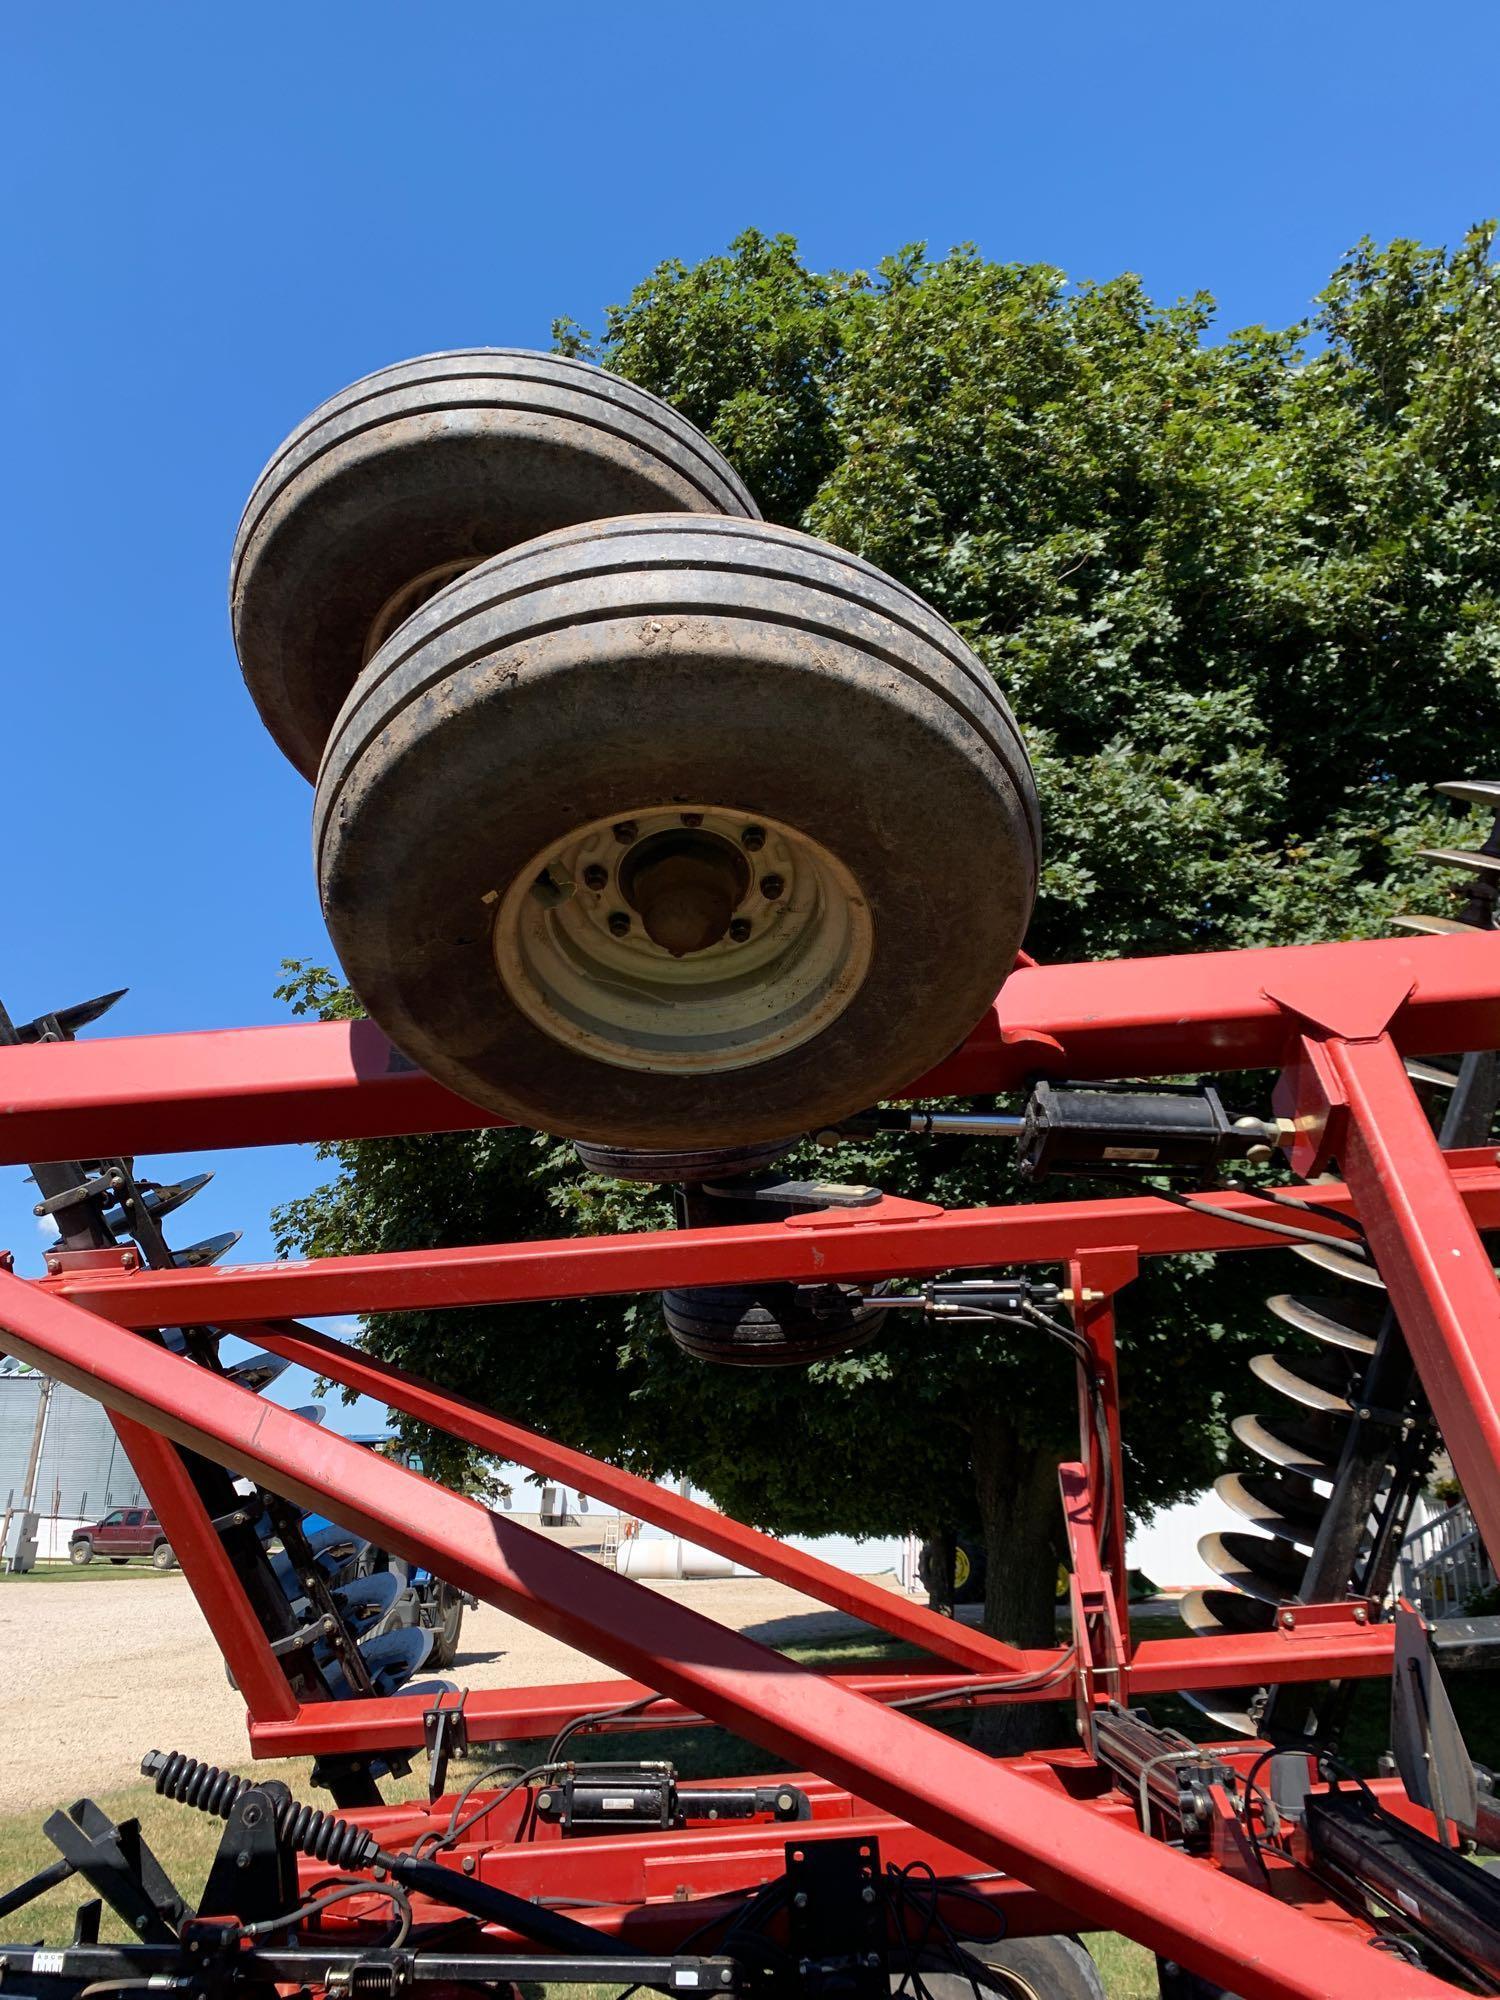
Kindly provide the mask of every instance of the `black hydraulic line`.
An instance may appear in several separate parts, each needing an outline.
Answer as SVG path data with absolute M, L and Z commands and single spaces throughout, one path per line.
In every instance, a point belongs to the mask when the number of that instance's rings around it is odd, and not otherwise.
M 580 1954 L 629 1956 L 629 1947 L 565 1915 L 438 1864 L 387 1852 L 365 1827 L 298 1802 L 283 1785 L 269 1783 L 257 1787 L 276 1798 L 276 1831 L 293 1849 L 345 1871 L 381 1869 L 404 1886 L 558 1951 Z M 142 1759 L 141 1774 L 153 1780 L 159 1795 L 227 1820 L 238 1798 L 255 1782 L 178 1753 L 150 1752 Z

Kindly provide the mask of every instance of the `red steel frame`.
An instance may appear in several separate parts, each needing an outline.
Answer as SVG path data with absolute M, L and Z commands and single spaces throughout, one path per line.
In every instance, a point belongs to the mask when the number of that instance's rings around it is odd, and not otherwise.
M 1141 1195 L 951 1212 L 897 1199 L 765 1225 L 200 1270 L 140 1271 L 131 1253 L 78 1257 L 39 1281 L 0 1270 L 3 1345 L 107 1405 L 247 1700 L 254 1754 L 397 1750 L 421 1743 L 424 1698 L 299 1703 L 264 1637 L 174 1447 L 199 1451 L 435 1570 L 630 1677 L 578 1687 L 473 1691 L 465 1714 L 475 1739 L 543 1733 L 596 1708 L 658 1692 L 643 1726 L 705 1717 L 813 1770 L 814 1837 L 876 1832 L 889 1859 L 930 1858 L 942 1872 L 979 1873 L 1016 1930 L 1115 1927 L 1246 1997 L 1445 1993 L 1451 1987 L 1364 1945 L 1369 1931 L 1224 1835 L 1213 1858 L 1191 1858 L 1150 1838 L 1086 1751 L 995 1762 L 891 1707 L 913 1693 L 973 1702 L 1074 1697 L 1081 1708 L 1177 1688 L 1385 1675 L 1391 1635 L 1359 1605 L 1301 1606 L 1272 1633 L 1132 1643 L 1125 1611 L 1123 1496 L 1102 1465 L 1121 1466 L 1113 1302 L 1144 1256 L 1270 1248 L 1277 1241 L 1234 1220 L 1287 1218 L 1275 1196 L 1215 1196 L 1216 1216 Z M 1063 1264 L 1106 1414 L 1102 1441 L 1083 1395 L 1079 1462 L 1059 1469 L 1072 1556 L 1075 1650 L 1024 1651 L 959 1626 L 298 1324 L 297 1315 L 505 1302 L 769 1279 L 869 1279 L 1024 1264 Z M 1300 1173 L 1339 1168 L 1318 1201 L 1363 1225 L 1482 1533 L 1500 1548 L 1500 1295 L 1479 1230 L 1500 1228 L 1500 1159 L 1491 1147 L 1443 1155 L 1405 1077 L 1401 1057 L 1500 1046 L 1500 936 L 1463 936 L 1017 970 L 965 1046 L 909 1093 L 1001 1093 L 1041 1074 L 1079 1078 L 1277 1068 Z M 0 1162 L 470 1128 L 484 1119 L 406 1064 L 368 1023 L 6 1048 L 0 1055 Z M 819 1675 L 259 1397 L 140 1335 L 162 1325 L 212 1323 L 736 1559 L 923 1647 L 936 1667 L 859 1675 Z M 481 1876 L 527 1892 L 603 1901 L 599 1927 L 670 1945 L 723 1896 L 780 1870 L 781 1830 L 724 1826 L 642 1838 L 514 1845 L 507 1824 L 464 1855 Z M 417 1812 L 395 1806 L 369 1816 L 388 1830 Z M 1296 1215 L 1339 1241 L 1336 1222 Z

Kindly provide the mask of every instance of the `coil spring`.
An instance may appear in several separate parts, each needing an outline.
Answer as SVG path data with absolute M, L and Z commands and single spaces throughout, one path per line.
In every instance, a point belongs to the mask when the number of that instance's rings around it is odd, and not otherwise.
M 392 1964 L 371 1961 L 349 1967 L 347 1990 L 350 2000 L 391 2000 L 398 1987 L 397 1968 Z
M 354 1824 L 299 1802 L 277 1785 L 276 1824 L 279 1834 L 294 1850 L 343 1870 L 372 1866 L 381 1853 L 378 1844 L 368 1832 Z M 178 1753 L 150 1752 L 142 1759 L 141 1774 L 153 1780 L 157 1794 L 227 1820 L 240 1796 L 253 1786 L 253 1781 Z

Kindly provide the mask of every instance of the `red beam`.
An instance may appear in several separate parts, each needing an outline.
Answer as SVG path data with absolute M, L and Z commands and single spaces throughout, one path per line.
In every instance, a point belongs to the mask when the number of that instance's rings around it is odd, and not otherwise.
M 193 1589 L 195 1599 L 252 1713 L 284 1725 L 299 1714 L 299 1703 L 269 1643 L 215 1528 L 179 1454 L 158 1431 L 116 1412 L 112 1421 L 131 1463 Z
M 871 1208 L 825 1211 L 779 1223 L 536 1241 L 204 1269 L 71 1272 L 35 1283 L 122 1325 L 222 1324 L 559 1299 L 713 1284 L 866 1280 L 980 1266 L 1059 1263 L 1126 1242 L 1138 1245 L 1143 1256 L 1276 1248 L 1282 1239 L 1144 1194 L 1115 1200 L 1064 1201 L 950 1211 L 888 1197 Z M 1460 1191 L 1479 1228 L 1500 1228 L 1500 1170 L 1493 1147 L 1449 1155 Z M 1214 1207 L 1323 1232 L 1321 1219 L 1248 1194 L 1214 1192 Z M 1347 1187 L 1319 1184 L 1319 1205 L 1353 1212 Z M 1327 1224 L 1330 1241 L 1344 1241 L 1343 1232 Z
M 303 1507 L 334 1510 L 350 1525 L 405 1558 L 438 1569 L 460 1586 L 710 1715 L 776 1754 L 807 1764 L 872 1804 L 1023 1880 L 1093 1925 L 1117 1929 L 1253 2000 L 1323 2000 L 1331 1992 L 1378 1992 L 1397 2000 L 1450 1993 L 1448 1986 L 1407 1965 L 1372 1965 L 1370 1951 L 1198 1861 L 1100 1817 L 980 1753 L 801 1668 L 782 1657 L 394 1463 L 7 1274 L 0 1274 L 0 1318 L 9 1351 L 186 1446 L 242 1469 Z
M 701 1504 L 501 1418 L 476 1403 L 308 1328 L 293 1324 L 246 1327 L 243 1337 L 501 1458 L 581 1490 L 885 1631 L 934 1655 L 988 1674 L 1025 1671 L 1031 1663 L 1023 1652 L 788 1545 Z
M 1322 1045 L 1347 1101 L 1349 1121 L 1345 1165 L 1374 1254 L 1450 1456 L 1487 1547 L 1500 1550 L 1500 1296 L 1490 1254 L 1481 1241 L 1389 1037 L 1366 1041 L 1327 1040 Z
M 1268 1682 L 1286 1684 L 1389 1676 L 1393 1655 L 1393 1627 L 1388 1623 L 1293 1638 L 1280 1632 L 1139 1640 L 1123 1680 L 1129 1700 L 1189 1688 L 1231 1687 Z M 250 1738 L 256 1757 L 267 1758 L 421 1746 L 427 1697 L 396 1697 L 309 1704 L 285 1721 L 251 1721 Z M 617 1678 L 604 1681 L 469 1690 L 465 1714 L 475 1741 L 548 1737 L 578 1717 L 641 1700 L 655 1690 L 645 1682 Z M 1043 1694 L 996 1690 L 977 1695 L 965 1692 L 974 1677 L 950 1672 L 869 1671 L 863 1674 L 829 1674 L 835 1683 L 888 1706 L 915 1696 L 952 1694 L 950 1708 L 1067 1699 L 1072 1682 L 1065 1680 Z M 680 1727 L 704 1720 L 702 1711 L 665 1698 L 626 1725 L 631 1730 Z M 1063 1660 L 1063 1650 L 1027 1654 L 1026 1673 L 1034 1675 Z
M 269 1758 L 420 1747 L 424 1742 L 423 1714 L 431 1705 L 430 1696 L 394 1697 L 306 1704 L 289 1719 L 250 1723 L 249 1736 L 256 1757 Z M 478 1742 L 550 1738 L 576 1718 L 647 1699 L 654 1689 L 640 1682 L 616 1678 L 604 1681 L 468 1690 L 464 1713 L 471 1739 Z M 862 1673 L 827 1673 L 830 1682 L 889 1707 L 916 1697 L 953 1694 L 952 1706 L 990 1706 L 1033 1701 L 1034 1692 L 988 1693 L 964 1698 L 963 1690 L 975 1677 L 948 1672 L 884 1671 L 874 1668 Z M 701 1711 L 663 1697 L 650 1709 L 621 1723 L 629 1731 L 690 1726 L 706 1722 Z M 1063 1663 L 1065 1653 L 1060 1649 L 1025 1655 L 1029 1674 Z M 1063 1679 L 1048 1698 L 1067 1700 L 1071 1683 Z M 1389 1668 L 1389 1644 L 1381 1662 Z
M 1349 986 L 1409 977 L 1415 988 L 1392 1026 L 1399 1047 L 1415 1055 L 1500 1045 L 1500 934 L 1470 934 L 1022 968 L 1010 976 L 990 1011 L 956 1054 L 910 1086 L 908 1096 L 1008 1092 L 1040 1074 L 1090 1078 L 1281 1067 L 1295 1035 L 1268 989 Z M 0 1164 L 463 1129 L 505 1123 L 447 1092 L 397 1054 L 374 1024 L 340 1022 L 9 1047 L 0 1052 Z

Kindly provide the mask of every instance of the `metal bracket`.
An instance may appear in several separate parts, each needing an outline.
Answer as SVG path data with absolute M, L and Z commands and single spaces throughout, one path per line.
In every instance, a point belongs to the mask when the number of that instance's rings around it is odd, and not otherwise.
M 1348 1599 L 1339 1601 L 1309 1604 L 1291 1603 L 1282 1607 L 1277 1614 L 1276 1629 L 1286 1640 L 1313 1639 L 1326 1636 L 1330 1628 L 1345 1626 L 1363 1627 L 1376 1622 L 1377 1608 L 1366 1600 Z
M 140 1254 L 132 1244 L 110 1248 L 52 1249 L 44 1254 L 44 1263 L 48 1275 L 56 1277 L 79 1273 L 106 1271 L 136 1272 L 140 1267 Z
M 436 1704 L 423 1712 L 424 1743 L 429 1761 L 428 1778 L 429 1803 L 435 1803 L 445 1790 L 448 1765 L 452 1757 L 467 1754 L 468 1734 L 464 1711 L 469 1690 L 460 1689 L 455 1702 L 448 1706 L 446 1696 L 441 1696 Z
M 234 1803 L 212 1865 L 198 1911 L 199 1918 L 235 1917 L 249 1924 L 276 1917 L 298 1907 L 295 1855 L 278 1832 L 278 1810 L 290 1797 L 286 1787 L 273 1781 L 246 1789 Z
M 847 1838 L 786 1845 L 786 1874 L 789 1896 L 789 1939 L 805 1994 L 837 1993 L 841 2000 L 888 2000 L 890 1986 L 886 1957 L 886 1916 L 881 1897 L 879 1843 L 874 1839 Z
M 43 1831 L 62 1855 L 144 1943 L 171 1943 L 188 1907 L 140 1834 L 139 1822 L 131 1818 L 117 1825 L 91 1800 L 84 1797 L 64 1811 L 56 1811 L 44 1822 Z

